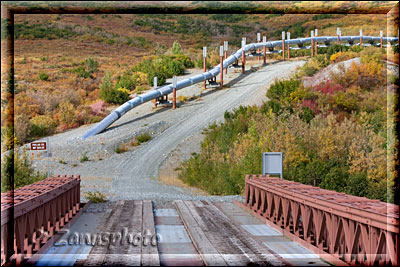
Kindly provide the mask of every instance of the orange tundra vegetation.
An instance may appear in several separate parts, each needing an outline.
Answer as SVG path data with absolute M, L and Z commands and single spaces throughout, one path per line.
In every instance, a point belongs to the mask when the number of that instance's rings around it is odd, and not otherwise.
M 215 14 L 183 15 L 157 14 L 107 15 L 95 14 L 87 15 L 59 14 L 16 14 L 15 19 L 15 125 L 17 139 L 23 143 L 85 124 L 97 122 L 105 116 L 115 107 L 115 103 L 108 103 L 100 98 L 100 89 L 105 73 L 110 73 L 112 86 L 115 90 L 127 76 L 143 75 L 143 71 L 137 69 L 132 73 L 132 68 L 140 62 L 144 56 L 157 56 L 170 55 L 173 42 L 177 39 L 182 47 L 182 52 L 191 61 L 196 63 L 196 67 L 201 67 L 201 47 L 209 46 L 211 64 L 218 63 L 217 49 L 223 40 L 229 40 L 230 51 L 239 47 L 241 36 L 247 36 L 249 41 L 255 41 L 257 31 L 271 39 L 279 39 L 281 30 L 292 32 L 292 38 L 307 36 L 310 30 L 316 27 L 320 29 L 321 34 L 335 34 L 336 27 L 340 26 L 344 34 L 358 34 L 358 30 L 352 26 L 355 19 L 366 34 L 377 34 L 386 27 L 386 15 L 304 14 L 297 15 L 265 14 L 250 15 L 242 14 Z M 119 89 L 119 100 L 126 99 L 126 93 L 139 93 L 150 88 L 149 77 L 142 77 L 135 87 Z M 296 6 L 301 7 L 302 3 L 297 3 Z M 2 117 L 2 129 L 5 124 Z

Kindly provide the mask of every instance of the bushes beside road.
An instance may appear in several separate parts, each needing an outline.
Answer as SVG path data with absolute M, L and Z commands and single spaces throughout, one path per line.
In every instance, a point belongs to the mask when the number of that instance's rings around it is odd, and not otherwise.
M 393 159 L 393 145 L 388 140 L 388 135 L 394 135 L 386 129 L 393 129 L 392 125 L 386 125 L 387 110 L 387 94 L 385 72 L 386 68 L 381 62 L 380 48 L 367 48 L 360 54 L 361 65 L 353 64 L 348 70 L 344 70 L 333 76 L 331 81 L 323 82 L 312 88 L 303 88 L 300 73 L 288 80 L 276 80 L 267 93 L 269 100 L 260 107 L 242 107 L 230 113 L 226 113 L 224 123 L 213 125 L 208 129 L 200 152 L 184 162 L 180 178 L 190 185 L 199 187 L 209 193 L 222 195 L 239 194 L 243 192 L 245 174 L 261 174 L 261 152 L 278 151 L 284 152 L 284 178 L 350 194 L 393 202 L 393 191 L 389 188 L 393 185 L 394 173 L 393 166 L 387 164 Z M 389 90 L 395 90 L 393 83 Z

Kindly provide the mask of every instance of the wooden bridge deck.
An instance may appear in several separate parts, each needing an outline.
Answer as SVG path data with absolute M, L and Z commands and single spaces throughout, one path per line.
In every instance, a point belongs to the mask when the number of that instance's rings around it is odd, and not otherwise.
M 89 209 L 83 213 L 76 223 L 79 227 L 66 233 L 60 240 L 69 243 L 64 246 L 53 246 L 36 261 L 35 265 L 43 266 L 47 265 L 104 266 L 126 265 L 131 266 L 193 266 L 216 265 L 221 266 L 254 265 L 272 265 L 276 266 L 291 265 L 329 265 L 310 251 L 293 242 L 246 211 L 233 203 L 213 203 L 206 201 L 184 201 L 178 200 L 161 207 L 154 208 L 151 201 L 132 201 L 110 202 L 110 207 L 104 212 L 97 212 L 97 225 L 83 231 L 79 231 L 89 224 L 94 224 L 93 215 Z M 91 244 L 85 244 L 85 234 L 88 233 L 97 237 L 91 239 Z M 74 235 L 80 237 L 79 243 L 74 239 Z

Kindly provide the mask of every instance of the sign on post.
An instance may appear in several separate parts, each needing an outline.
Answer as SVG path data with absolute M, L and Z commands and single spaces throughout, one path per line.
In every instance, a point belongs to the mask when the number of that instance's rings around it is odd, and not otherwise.
M 223 57 L 224 53 L 224 47 L 222 46 L 220 46 L 220 57 Z
M 31 146 L 31 150 L 36 151 L 46 151 L 47 149 L 47 142 L 33 142 L 29 145 Z
M 279 174 L 281 179 L 283 176 L 283 153 L 281 152 L 265 152 L 263 153 L 262 162 L 262 173 L 263 175 L 268 174 Z
M 263 36 L 263 43 L 266 43 L 266 36 Z
M 155 90 L 157 87 L 157 77 L 154 77 L 154 83 L 153 81 L 154 87 Z
M 47 177 L 48 179 L 50 174 L 49 169 L 49 144 L 49 140 L 48 137 L 46 141 L 36 142 L 34 142 L 30 143 L 31 152 L 32 151 L 46 151 L 47 161 Z M 32 154 L 32 159 L 33 157 L 33 152 Z
M 228 41 L 224 41 L 224 51 L 228 51 Z
M 261 38 L 261 37 L 260 33 L 257 33 L 257 42 L 260 42 Z
M 287 40 L 290 40 L 290 32 L 287 32 Z
M 206 58 L 207 56 L 207 47 L 203 47 L 203 58 Z
M 318 29 L 315 29 L 315 37 L 319 36 L 318 35 Z
M 282 40 L 285 40 L 285 31 L 282 31 Z

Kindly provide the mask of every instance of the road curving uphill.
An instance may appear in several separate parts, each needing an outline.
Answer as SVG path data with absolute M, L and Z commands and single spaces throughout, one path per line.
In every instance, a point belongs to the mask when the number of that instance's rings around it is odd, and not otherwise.
M 159 167 L 172 151 L 188 137 L 199 134 L 205 128 L 214 122 L 222 121 L 225 111 L 229 111 L 242 105 L 262 104 L 266 97 L 266 91 L 276 78 L 287 78 L 299 66 L 303 65 L 305 61 L 276 61 L 264 66 L 260 66 L 257 71 L 248 70 L 245 74 L 236 73 L 235 70 L 229 69 L 225 84 L 227 88 L 222 90 L 209 89 L 175 110 L 168 107 L 158 108 L 153 111 L 151 102 L 146 103 L 127 113 L 105 131 L 84 140 L 79 137 L 92 126 L 85 126 L 50 137 L 51 162 L 50 169 L 52 173 L 80 174 L 82 182 L 82 191 L 97 190 L 103 193 L 111 200 L 122 199 L 126 200 L 149 199 L 156 201 L 167 201 L 179 199 L 186 200 L 198 200 L 202 199 L 231 201 L 233 197 L 194 196 L 187 189 L 163 184 L 157 180 Z M 153 139 L 131 148 L 126 152 L 118 154 L 114 150 L 118 145 L 125 144 L 143 132 L 149 133 Z M 201 92 L 201 85 L 196 84 L 178 92 L 183 96 L 192 96 Z M 46 161 L 44 157 L 40 160 L 35 161 L 36 167 L 42 169 L 46 167 Z M 88 160 L 82 160 L 83 155 L 87 156 Z

